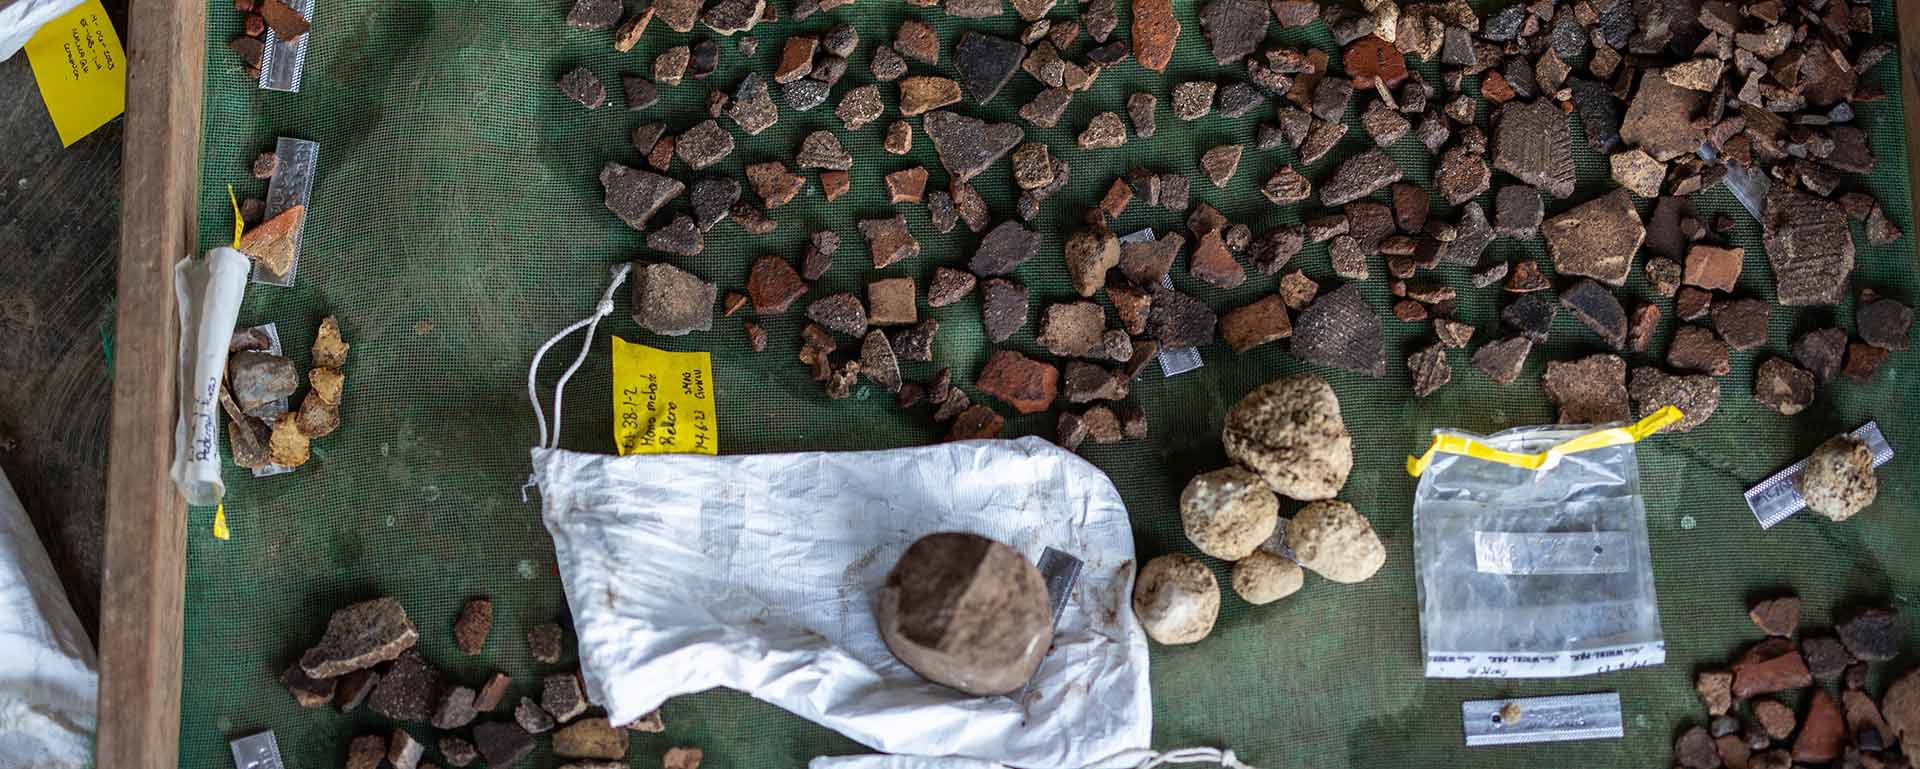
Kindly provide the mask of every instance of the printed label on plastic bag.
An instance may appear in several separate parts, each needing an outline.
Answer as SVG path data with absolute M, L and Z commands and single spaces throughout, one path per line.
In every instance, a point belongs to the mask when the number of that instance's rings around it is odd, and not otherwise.
M 1621 573 L 1629 568 L 1628 546 L 1632 543 L 1625 532 L 1591 532 L 1557 533 L 1476 531 L 1474 543 L 1477 570 L 1483 573 L 1510 575 L 1560 575 Z
M 634 344 L 615 336 L 611 337 L 613 382 L 613 433 L 618 454 L 692 453 L 717 455 L 717 419 L 715 414 L 710 354 L 706 352 L 671 352 Z

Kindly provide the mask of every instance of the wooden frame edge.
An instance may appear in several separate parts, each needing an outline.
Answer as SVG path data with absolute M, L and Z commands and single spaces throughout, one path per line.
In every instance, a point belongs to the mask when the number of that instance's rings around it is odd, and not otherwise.
M 177 398 L 178 338 L 173 273 L 174 262 L 196 251 L 199 160 L 207 7 L 203 0 L 131 0 L 127 17 L 128 83 L 123 144 L 120 255 L 117 294 L 114 376 L 106 503 L 106 547 L 100 630 L 100 678 L 95 766 L 123 769 L 159 769 L 177 766 L 180 719 L 186 505 L 169 478 Z
M 1897 16 L 1898 50 L 1898 66 L 1902 79 L 1902 110 L 1904 114 L 1908 166 L 1911 194 L 1920 194 L 1920 3 L 1913 0 L 1896 0 L 1894 4 Z M 1915 256 L 1915 264 L 1920 266 L 1920 251 Z

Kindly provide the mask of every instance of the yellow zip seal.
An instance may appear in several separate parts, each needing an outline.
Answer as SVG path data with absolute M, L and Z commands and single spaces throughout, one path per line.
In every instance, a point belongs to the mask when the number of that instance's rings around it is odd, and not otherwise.
M 1496 449 L 1471 437 L 1455 434 L 1436 435 L 1431 445 L 1421 456 L 1407 458 L 1407 472 L 1417 478 L 1426 471 L 1436 453 L 1462 455 L 1530 470 L 1537 470 L 1552 467 L 1565 455 L 1606 447 L 1635 443 L 1682 419 L 1684 413 L 1669 404 L 1631 425 L 1595 430 L 1557 444 L 1540 453 L 1523 454 Z

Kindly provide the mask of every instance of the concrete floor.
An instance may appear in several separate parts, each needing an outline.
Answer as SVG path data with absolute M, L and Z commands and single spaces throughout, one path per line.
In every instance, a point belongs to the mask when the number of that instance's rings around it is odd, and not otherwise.
M 122 120 L 116 120 L 69 148 L 62 148 L 44 107 L 24 53 L 0 63 L 0 206 L 0 464 L 23 502 L 87 631 L 97 637 L 104 531 L 103 512 L 111 385 L 109 360 L 118 254 Z M 124 0 L 107 0 L 106 7 L 125 40 Z

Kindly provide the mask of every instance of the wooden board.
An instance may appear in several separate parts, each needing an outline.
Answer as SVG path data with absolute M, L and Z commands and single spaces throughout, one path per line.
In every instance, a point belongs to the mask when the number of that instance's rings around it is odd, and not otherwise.
M 174 262 L 195 252 L 206 8 L 204 0 L 131 0 L 127 17 L 128 89 L 123 146 L 121 231 L 112 412 L 106 507 L 106 550 L 100 636 L 100 687 L 96 765 L 121 769 L 175 767 L 178 758 L 185 547 L 185 505 L 168 476 L 175 422 L 178 356 L 173 273 Z
M 1920 193 L 1920 3 L 1912 0 L 1896 0 L 1897 30 L 1899 37 L 1899 68 L 1903 77 L 1901 87 L 1906 136 L 1909 177 L 1913 192 Z M 1915 264 L 1920 266 L 1920 253 L 1915 254 Z

